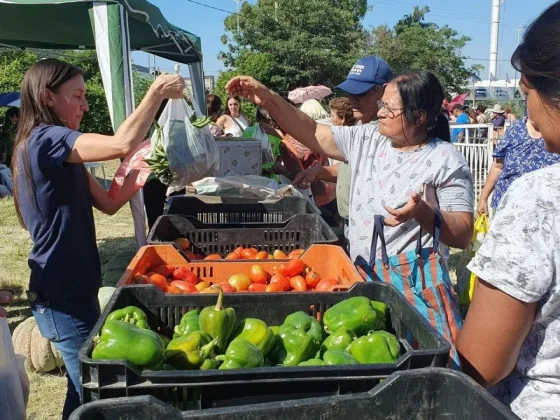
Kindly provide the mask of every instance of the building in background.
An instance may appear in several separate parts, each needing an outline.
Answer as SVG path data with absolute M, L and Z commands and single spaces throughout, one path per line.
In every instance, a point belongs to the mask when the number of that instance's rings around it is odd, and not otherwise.
M 141 77 L 150 78 L 155 77 L 154 70 L 147 67 L 142 66 L 134 64 L 132 66 L 132 70 L 137 72 Z M 205 76 L 205 81 L 204 79 L 205 87 L 207 93 L 213 93 L 215 89 L 215 76 Z M 190 77 L 185 77 L 186 86 L 192 94 L 192 83 Z

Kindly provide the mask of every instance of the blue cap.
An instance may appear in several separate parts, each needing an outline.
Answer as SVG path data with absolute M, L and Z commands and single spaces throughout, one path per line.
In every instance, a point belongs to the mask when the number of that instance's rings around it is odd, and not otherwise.
M 367 56 L 369 57 L 360 58 L 350 71 L 345 81 L 336 87 L 353 95 L 359 95 L 364 93 L 378 85 L 383 85 L 389 82 L 393 78 L 393 73 L 386 61 L 376 56 Z

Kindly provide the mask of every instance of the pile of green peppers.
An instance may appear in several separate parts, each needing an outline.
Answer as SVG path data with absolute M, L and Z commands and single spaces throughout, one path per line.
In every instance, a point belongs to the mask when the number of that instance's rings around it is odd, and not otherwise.
M 169 369 L 238 369 L 277 365 L 288 366 L 311 366 L 357 364 L 395 363 L 400 354 L 400 344 L 396 337 L 385 330 L 387 313 L 387 308 L 384 303 L 370 300 L 365 297 L 354 297 L 336 304 L 324 313 L 323 324 L 313 317 L 302 311 L 288 315 L 281 326 L 269 326 L 262 320 L 255 318 L 238 319 L 234 309 L 223 307 L 224 294 L 218 285 L 219 291 L 217 304 L 200 310 L 194 309 L 186 313 L 174 330 L 173 340 L 168 339 L 149 329 L 147 316 L 141 309 L 131 306 L 111 313 L 97 338 L 91 358 L 101 360 L 126 360 L 142 368 L 158 370 Z

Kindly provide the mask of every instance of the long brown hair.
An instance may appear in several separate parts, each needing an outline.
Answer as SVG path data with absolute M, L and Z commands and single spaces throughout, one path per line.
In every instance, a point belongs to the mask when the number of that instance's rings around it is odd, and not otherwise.
M 45 103 L 45 89 L 56 93 L 61 85 L 78 75 L 83 75 L 83 70 L 75 66 L 56 59 L 44 59 L 33 64 L 25 73 L 20 93 L 21 111 L 12 159 L 12 172 L 15 208 L 20 224 L 25 227 L 19 205 L 20 192 L 19 187 L 20 176 L 24 181 L 27 192 L 37 207 L 37 201 L 30 161 L 27 152 L 27 144 L 33 129 L 42 124 L 51 125 L 66 126 L 65 122 Z

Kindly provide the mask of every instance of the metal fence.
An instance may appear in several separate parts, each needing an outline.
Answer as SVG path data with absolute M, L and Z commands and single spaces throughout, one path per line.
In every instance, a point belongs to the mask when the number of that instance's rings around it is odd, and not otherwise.
M 450 125 L 451 130 L 456 129 L 465 129 L 465 133 L 463 142 L 454 144 L 457 150 L 463 154 L 468 164 L 473 178 L 474 192 L 474 202 L 475 210 L 478 203 L 482 190 L 487 179 L 490 167 L 493 161 L 494 142 L 492 137 L 493 133 L 493 126 L 490 124 L 466 124 L 464 125 Z

